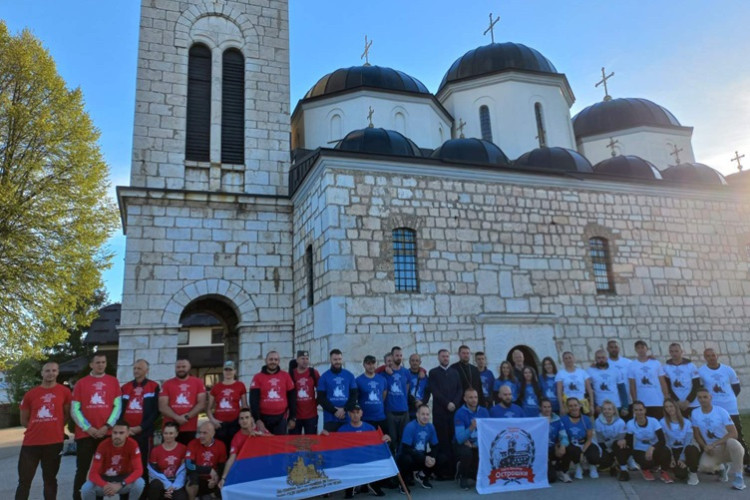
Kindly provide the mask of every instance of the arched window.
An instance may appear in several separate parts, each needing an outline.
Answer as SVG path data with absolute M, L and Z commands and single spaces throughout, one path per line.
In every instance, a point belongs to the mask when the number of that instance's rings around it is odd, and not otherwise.
M 416 234 L 414 230 L 406 228 L 397 228 L 392 231 L 393 242 L 394 278 L 396 292 L 401 292 L 406 293 L 419 291 L 418 275 L 417 270 L 417 255 Z
M 244 128 L 245 124 L 244 73 L 244 57 L 238 49 L 229 49 L 223 52 L 222 65 L 222 113 L 221 136 L 221 163 L 244 164 Z
M 489 109 L 487 105 L 482 105 L 479 109 L 479 113 L 481 132 L 482 139 L 489 141 L 492 141 L 492 135 L 490 115 Z
M 537 137 L 540 148 L 547 146 L 546 133 L 544 126 L 543 117 L 543 112 L 541 103 L 536 102 L 534 106 L 536 123 L 537 127 Z
M 611 258 L 607 239 L 599 237 L 594 237 L 589 239 L 589 249 L 597 294 L 611 294 L 615 293 L 614 282 L 612 272 Z
M 304 262 L 306 275 L 307 287 L 307 303 L 308 307 L 314 305 L 314 278 L 313 255 L 313 250 L 312 245 L 308 245 L 306 249 Z
M 330 122 L 330 141 L 338 141 L 343 138 L 342 127 L 342 120 L 340 114 L 336 114 L 331 117 Z
M 394 116 L 394 130 L 400 133 L 405 135 L 406 133 L 405 127 L 406 127 L 405 119 L 405 115 L 401 112 L 397 112 Z
M 211 100 L 211 51 L 205 45 L 197 44 L 189 49 L 188 68 L 187 107 L 186 116 L 186 139 L 185 156 L 187 160 L 202 161 L 210 161 L 210 142 L 211 114 L 210 110 Z

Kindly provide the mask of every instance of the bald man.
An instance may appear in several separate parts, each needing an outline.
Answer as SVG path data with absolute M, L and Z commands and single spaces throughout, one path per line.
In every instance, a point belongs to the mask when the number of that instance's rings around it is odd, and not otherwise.
M 222 477 L 224 466 L 227 460 L 227 452 L 224 443 L 214 439 L 215 431 L 214 425 L 208 421 L 203 421 L 198 428 L 198 436 L 189 443 L 185 458 L 188 478 L 186 489 L 190 500 L 193 500 L 204 495 L 212 495 L 219 496 L 219 490 L 218 483 Z
M 174 421 L 179 425 L 179 431 L 177 441 L 187 446 L 194 437 L 197 427 L 198 415 L 205 409 L 207 399 L 206 390 L 202 380 L 190 375 L 191 364 L 188 359 L 183 358 L 177 360 L 175 364 L 175 377 L 164 382 L 161 394 L 158 399 L 159 410 L 164 417 L 163 423 Z
M 149 371 L 149 363 L 143 359 L 139 359 L 133 365 L 133 380 L 124 384 L 121 388 L 123 413 L 122 417 L 129 425 L 129 434 L 138 444 L 140 451 L 144 473 L 144 481 L 148 483 L 147 461 L 150 453 L 154 428 L 154 424 L 159 413 L 158 402 L 160 387 L 158 383 L 147 378 Z

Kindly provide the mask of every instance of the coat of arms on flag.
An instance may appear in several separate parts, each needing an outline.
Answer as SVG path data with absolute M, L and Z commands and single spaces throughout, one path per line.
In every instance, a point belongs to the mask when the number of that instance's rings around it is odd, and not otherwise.
M 548 487 L 547 475 L 548 433 L 549 424 L 546 418 L 510 418 L 508 419 L 481 419 L 477 421 L 479 454 L 479 464 L 477 482 L 477 491 L 482 494 Z

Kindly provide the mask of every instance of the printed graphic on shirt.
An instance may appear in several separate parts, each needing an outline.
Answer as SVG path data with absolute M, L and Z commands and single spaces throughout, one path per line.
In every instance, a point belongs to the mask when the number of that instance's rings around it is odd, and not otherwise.
M 345 392 L 344 379 L 341 377 L 334 377 L 333 379 L 335 386 L 333 393 L 333 397 L 338 398 L 348 398 Z
M 55 419 L 54 413 L 56 408 L 55 405 L 54 400 L 56 397 L 54 394 L 48 393 L 40 397 L 43 404 L 37 412 L 36 417 L 37 421 L 51 420 Z

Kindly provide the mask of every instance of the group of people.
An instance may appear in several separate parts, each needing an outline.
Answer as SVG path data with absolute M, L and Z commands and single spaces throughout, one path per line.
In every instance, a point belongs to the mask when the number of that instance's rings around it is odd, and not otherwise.
M 593 479 L 603 467 L 622 480 L 630 479 L 628 470 L 639 468 L 645 479 L 673 482 L 672 476 L 698 485 L 698 469 L 719 473 L 737 489 L 744 489 L 743 468 L 750 460 L 743 438 L 736 397 L 740 390 L 739 379 L 731 367 L 720 363 L 714 349 L 704 351 L 705 365 L 699 369 L 684 357 L 679 344 L 669 346 L 670 359 L 663 364 L 651 357 L 645 341 L 636 342 L 637 359 L 621 358 L 617 340 L 595 354 L 595 362 L 586 370 L 577 367 L 573 354 L 565 351 L 560 371 L 551 357 L 543 358 L 539 374 L 519 349 L 500 364 L 497 378 L 489 368 L 485 353 L 474 353 L 465 344 L 458 349 L 458 361 L 451 365 L 449 350 L 439 350 L 436 367 L 426 372 L 417 353 L 409 356 L 407 368 L 401 347 L 392 347 L 380 366 L 373 355 L 363 357 L 363 372 L 357 376 L 343 367 L 343 353 L 335 348 L 329 354 L 330 367 L 321 374 L 311 365 L 308 351 L 298 351 L 287 372 L 281 369 L 279 352 L 267 352 L 264 366 L 253 377 L 248 389 L 237 379 L 234 361 L 224 362 L 222 379 L 207 391 L 202 380 L 190 375 L 190 361 L 180 358 L 175 365 L 175 377 L 160 385 L 148 377 L 149 363 L 140 359 L 133 364 L 134 379 L 121 386 L 115 377 L 105 374 L 107 357 L 96 353 L 90 361 L 91 373 L 77 382 L 72 392 L 57 382 L 58 364 L 49 362 L 42 367 L 42 384 L 27 393 L 21 405 L 22 424 L 27 427 L 19 459 L 19 480 L 15 499 L 26 499 L 37 467 L 41 461 L 45 499 L 55 499 L 65 423 L 70 416 L 74 422 L 77 453 L 73 500 L 120 494 L 132 499 L 191 499 L 218 496 L 238 454 L 248 439 L 270 435 L 319 433 L 319 407 L 322 411 L 322 433 L 359 432 L 380 429 L 394 456 L 404 482 L 395 484 L 404 492 L 416 484 L 429 490 L 432 480 L 460 478 L 460 487 L 467 489 L 478 468 L 477 419 L 543 417 L 549 419 L 549 480 L 569 482 L 571 464 L 576 479 L 583 479 L 585 468 Z M 363 486 L 373 495 L 383 496 L 383 481 Z M 162 416 L 161 444 L 153 446 L 155 423 Z M 346 498 L 352 498 L 354 490 L 346 490 Z M 208 417 L 199 426 L 200 413 Z

